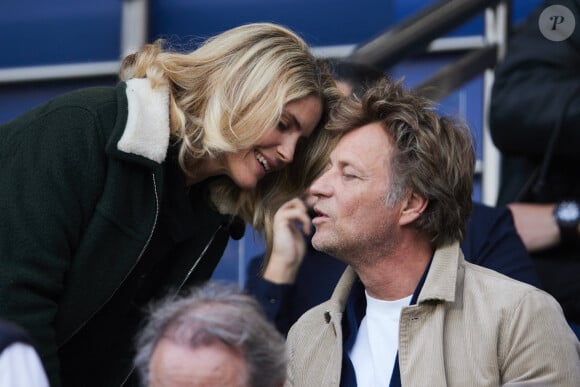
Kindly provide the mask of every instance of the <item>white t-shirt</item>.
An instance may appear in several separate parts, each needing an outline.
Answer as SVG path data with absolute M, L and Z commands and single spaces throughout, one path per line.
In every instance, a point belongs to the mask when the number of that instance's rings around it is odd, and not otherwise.
M 3 350 L 0 355 L 0 386 L 21 387 L 50 387 L 42 364 L 39 357 L 34 348 L 26 344 L 17 342 L 12 344 Z
M 355 342 L 349 354 L 355 371 L 358 386 L 387 387 L 389 386 L 398 348 L 399 322 L 402 309 L 410 304 L 412 295 L 399 300 L 386 301 L 373 298 L 365 292 L 367 305 L 366 313 L 361 322 Z

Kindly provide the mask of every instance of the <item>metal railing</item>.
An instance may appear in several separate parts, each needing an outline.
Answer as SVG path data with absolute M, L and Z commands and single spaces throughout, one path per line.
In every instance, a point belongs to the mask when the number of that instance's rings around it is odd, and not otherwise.
M 379 68 L 386 69 L 399 62 L 404 58 L 424 51 L 431 42 L 458 27 L 473 17 L 478 15 L 488 8 L 493 7 L 500 1 L 497 0 L 444 0 L 433 4 L 419 11 L 412 16 L 395 25 L 376 37 L 365 43 L 358 46 L 353 53 L 348 56 L 350 60 L 367 63 Z
M 466 52 L 463 57 L 444 67 L 415 87 L 416 91 L 434 100 L 441 100 L 477 76 L 482 75 L 484 80 L 483 111 L 483 157 L 478 162 L 476 172 L 482 176 L 482 201 L 487 204 L 495 205 L 499 184 L 499 153 L 491 141 L 487 116 L 493 78 L 493 69 L 499 58 L 503 56 L 507 41 L 509 1 L 496 0 L 448 0 L 434 3 L 367 42 L 358 46 L 346 57 L 350 60 L 370 64 L 378 68 L 385 70 L 409 57 L 426 52 L 436 39 L 458 27 L 470 19 L 485 12 L 485 30 L 483 36 L 483 45 L 474 45 L 472 49 L 466 47 Z

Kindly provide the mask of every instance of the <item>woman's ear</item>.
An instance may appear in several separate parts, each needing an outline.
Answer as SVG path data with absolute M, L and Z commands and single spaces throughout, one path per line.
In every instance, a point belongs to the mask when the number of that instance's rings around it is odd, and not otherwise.
M 401 213 L 399 221 L 400 226 L 407 225 L 413 222 L 423 213 L 427 206 L 429 202 L 429 200 L 425 198 L 414 193 L 410 193 L 404 200 L 403 204 L 401 208 Z

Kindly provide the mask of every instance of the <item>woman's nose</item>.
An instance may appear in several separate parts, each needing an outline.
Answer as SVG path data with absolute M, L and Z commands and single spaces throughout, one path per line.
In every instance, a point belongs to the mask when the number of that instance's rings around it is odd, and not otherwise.
M 287 164 L 292 163 L 298 139 L 293 136 L 284 138 L 281 144 L 277 148 L 277 152 L 279 156 L 281 161 Z

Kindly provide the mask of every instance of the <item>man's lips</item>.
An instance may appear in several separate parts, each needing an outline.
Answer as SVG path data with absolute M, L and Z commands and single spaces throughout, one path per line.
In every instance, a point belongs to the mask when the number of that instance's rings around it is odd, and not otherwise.
M 320 223 L 329 218 L 327 214 L 319 208 L 315 206 L 313 210 L 314 214 L 312 221 L 313 224 Z

